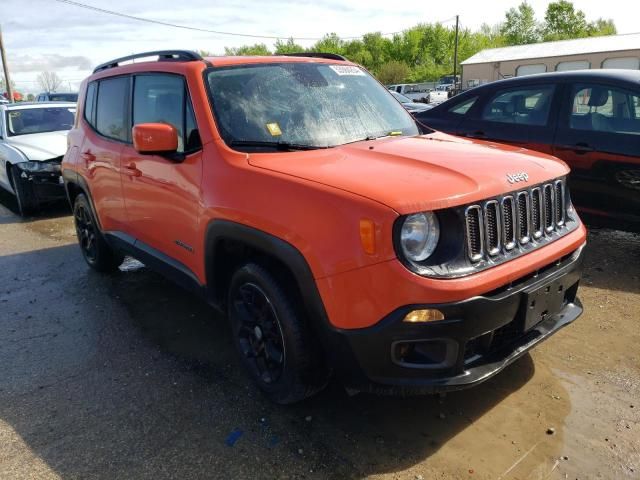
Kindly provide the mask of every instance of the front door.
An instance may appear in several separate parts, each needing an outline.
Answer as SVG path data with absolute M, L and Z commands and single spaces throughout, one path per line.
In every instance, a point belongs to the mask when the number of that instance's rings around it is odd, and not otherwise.
M 555 124 L 555 117 L 552 113 L 556 87 L 548 84 L 537 84 L 496 89 L 477 111 L 465 118 L 463 122 L 458 126 L 458 133 L 468 137 L 502 142 L 551 154 Z
M 640 90 L 595 83 L 578 83 L 567 87 L 566 101 L 562 108 L 554 149 L 554 154 L 567 162 L 572 169 L 571 193 L 573 201 L 582 212 L 619 228 L 628 228 L 628 224 L 637 223 L 640 227 Z
M 166 156 L 140 154 L 130 145 L 125 146 L 122 153 L 122 180 L 130 233 L 138 240 L 137 246 L 143 248 L 149 247 L 179 262 L 194 272 L 200 271 L 194 254 L 202 245 L 198 235 L 201 179 L 202 175 L 202 155 L 201 146 L 192 107 L 183 76 L 165 73 L 148 73 L 134 76 L 132 110 L 133 124 L 150 123 L 169 123 L 179 131 L 178 157 L 170 158 Z

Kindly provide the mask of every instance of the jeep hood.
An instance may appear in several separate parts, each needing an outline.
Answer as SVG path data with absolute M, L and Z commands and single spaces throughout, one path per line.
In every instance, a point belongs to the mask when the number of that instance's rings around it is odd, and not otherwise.
M 67 135 L 68 131 L 60 131 L 32 134 L 13 136 L 7 138 L 7 143 L 21 151 L 29 160 L 36 161 L 50 160 L 50 159 L 62 156 L 66 153 L 67 147 Z
M 437 132 L 430 135 L 365 141 L 333 148 L 282 154 L 251 154 L 248 162 L 254 166 L 271 170 L 327 185 L 360 195 L 386 205 L 401 214 L 446 208 L 465 204 L 517 190 L 567 174 L 569 170 L 566 164 L 552 156 L 516 147 L 481 141 L 463 139 Z M 507 176 L 525 172 L 529 179 L 511 184 Z

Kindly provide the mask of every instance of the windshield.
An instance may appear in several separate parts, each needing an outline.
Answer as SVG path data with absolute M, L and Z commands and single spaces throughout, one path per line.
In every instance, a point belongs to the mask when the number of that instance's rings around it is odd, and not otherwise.
M 211 94 L 214 111 L 221 134 L 227 144 L 236 148 L 250 146 L 264 148 L 270 145 L 291 145 L 322 148 L 390 135 L 418 135 L 418 130 L 411 116 L 393 98 L 386 89 L 364 71 L 357 66 L 314 63 L 284 63 L 280 64 L 265 64 L 215 69 L 208 73 L 207 81 Z
M 74 124 L 75 114 L 75 108 L 69 107 L 48 107 L 46 108 L 34 108 L 10 110 L 6 111 L 6 120 L 8 135 L 13 136 L 48 132 L 70 130 Z
M 73 102 L 77 102 L 78 97 L 78 93 L 50 93 L 49 96 L 49 101 L 60 101 Z

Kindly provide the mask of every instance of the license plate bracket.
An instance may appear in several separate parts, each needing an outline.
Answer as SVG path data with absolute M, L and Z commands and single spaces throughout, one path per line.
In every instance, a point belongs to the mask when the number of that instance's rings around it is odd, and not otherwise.
M 553 281 L 529 291 L 525 292 L 524 299 L 524 308 L 525 312 L 524 319 L 524 331 L 526 332 L 530 330 L 553 314 L 557 314 L 565 304 L 566 288 L 561 278 Z

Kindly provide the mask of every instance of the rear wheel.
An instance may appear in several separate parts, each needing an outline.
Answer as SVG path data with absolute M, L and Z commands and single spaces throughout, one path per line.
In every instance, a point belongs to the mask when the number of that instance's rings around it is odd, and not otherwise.
M 294 403 L 314 394 L 324 387 L 328 379 L 328 373 L 316 342 L 311 341 L 311 332 L 292 294 L 264 268 L 256 264 L 248 264 L 237 270 L 233 276 L 229 292 L 228 305 L 228 314 L 231 322 L 235 344 L 241 356 L 242 362 L 263 392 L 276 403 L 285 404 Z
M 98 227 L 87 199 L 84 194 L 79 194 L 75 199 L 73 212 L 76 231 L 80 247 L 84 258 L 88 265 L 94 269 L 101 272 L 110 272 L 115 270 L 119 267 L 123 260 L 123 255 L 113 249 L 108 245 Z
M 10 168 L 10 174 L 11 180 L 16 197 L 19 215 L 20 214 L 23 218 L 36 212 L 38 208 L 38 203 L 31 184 L 20 177 L 19 170 L 15 167 Z

